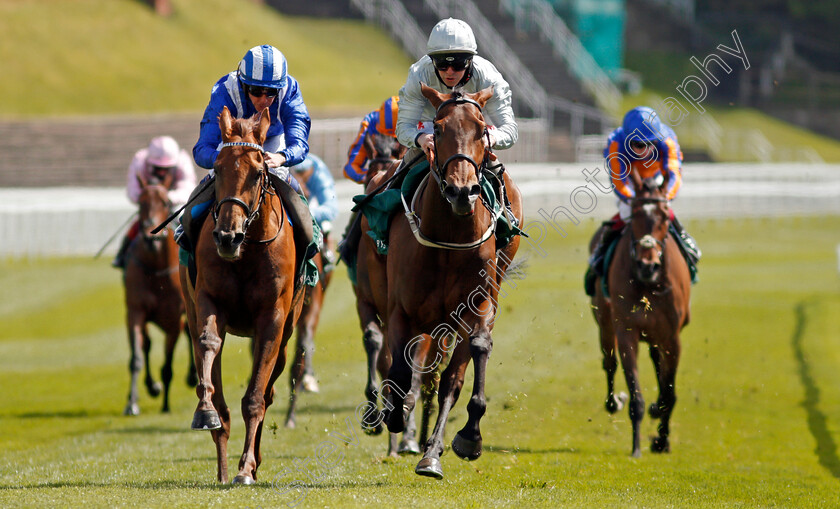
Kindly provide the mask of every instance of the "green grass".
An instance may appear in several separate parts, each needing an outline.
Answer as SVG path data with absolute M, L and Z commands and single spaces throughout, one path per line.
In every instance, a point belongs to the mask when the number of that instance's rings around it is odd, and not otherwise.
M 323 20 L 284 16 L 273 9 L 249 0 L 171 0 L 175 11 L 169 19 L 158 18 L 145 3 L 137 0 L 62 0 L 0 1 L 0 58 L 8 72 L 0 84 L 0 117 L 203 111 L 213 83 L 224 74 L 233 70 L 249 47 L 266 43 L 276 45 L 288 59 L 290 74 L 299 80 L 305 101 L 313 111 L 368 111 L 402 86 L 411 60 L 381 31 L 358 20 Z
M 542 247 L 550 254 L 543 259 L 524 243 L 521 253 L 530 255 L 529 274 L 502 300 L 487 381 L 488 411 L 482 423 L 486 454 L 473 463 L 462 462 L 449 450 L 442 458 L 445 480 L 434 481 L 412 474 L 417 458 L 385 459 L 385 439 L 357 433 L 354 444 L 341 447 L 342 459 L 322 480 L 306 483 L 306 496 L 299 507 L 445 506 L 468 507 L 828 507 L 836 504 L 840 474 L 840 372 L 840 298 L 834 232 L 840 230 L 839 218 L 803 218 L 779 220 L 697 221 L 686 224 L 704 250 L 699 283 L 692 290 L 692 321 L 682 334 L 683 352 L 677 380 L 678 403 L 672 421 L 672 453 L 657 456 L 644 449 L 642 459 L 630 459 L 631 433 L 626 411 L 610 416 L 603 408 L 605 387 L 595 325 L 581 287 L 585 243 L 595 223 L 570 227 L 568 238 L 550 237 Z M 323 391 L 302 398 L 296 431 L 282 428 L 285 402 L 281 396 L 267 416 L 259 484 L 243 489 L 215 483 L 215 453 L 209 434 L 188 430 L 197 399 L 183 381 L 187 363 L 185 342 L 178 344 L 171 415 L 160 415 L 158 401 L 141 394 L 141 417 L 121 417 L 128 385 L 128 356 L 120 276 L 100 259 L 0 261 L 0 283 L 8 295 L 0 305 L 0 507 L 94 507 L 283 507 L 301 493 L 278 494 L 270 481 L 285 468 L 315 457 L 317 446 L 334 432 L 347 434 L 345 421 L 363 400 L 364 356 L 350 287 L 342 267 L 329 291 L 317 340 L 316 366 Z M 229 466 L 235 470 L 244 437 L 239 403 L 249 371 L 246 339 L 229 337 L 224 356 L 224 383 L 233 418 Z M 656 390 L 650 361 L 642 354 L 640 372 L 646 401 L 654 401 Z M 447 432 L 448 441 L 466 420 L 466 392 L 452 413 Z M 161 336 L 154 334 L 153 368 L 159 371 L 162 355 Z M 654 435 L 656 423 L 645 417 L 642 436 Z M 276 387 L 285 394 L 286 377 Z M 470 369 L 465 390 L 473 383 Z

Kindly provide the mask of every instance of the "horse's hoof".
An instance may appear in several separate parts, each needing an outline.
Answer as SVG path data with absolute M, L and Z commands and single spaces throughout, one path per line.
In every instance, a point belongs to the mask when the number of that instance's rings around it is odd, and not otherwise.
M 631 456 L 634 458 L 641 458 L 642 454 L 640 449 L 636 449 L 632 452 Z
M 406 454 L 410 454 L 414 455 L 421 453 L 419 445 L 416 440 L 407 439 L 403 439 L 400 443 L 398 448 L 397 453 L 401 455 Z
M 419 461 L 415 469 L 415 473 L 422 476 L 431 477 L 439 480 L 443 478 L 443 471 L 440 462 L 437 458 L 429 457 L 425 457 Z
M 651 447 L 651 452 L 656 453 L 670 453 L 670 446 L 668 438 L 661 437 L 657 437 L 652 440 Z
M 655 402 L 650 405 L 650 406 L 648 411 L 649 415 L 652 419 L 657 419 L 661 417 L 662 413 L 661 409 L 658 403 L 659 402 Z
M 617 395 L 615 393 L 608 397 L 605 403 L 605 408 L 611 415 L 623 409 L 624 405 L 628 398 L 628 395 L 623 392 Z
M 220 429 L 222 426 L 218 413 L 214 410 L 196 410 L 191 426 L 191 429 L 196 430 L 213 430 Z
M 459 431 L 454 438 L 451 445 L 453 450 L 458 457 L 470 461 L 478 459 L 482 453 L 482 444 L 481 440 L 475 441 L 463 438 Z
M 363 426 L 364 433 L 370 436 L 376 436 L 381 434 L 384 430 L 384 426 L 381 421 L 374 426 Z
M 285 427 L 288 429 L 295 429 L 296 425 L 296 423 L 294 419 L 288 419 L 285 423 Z
M 138 404 L 136 403 L 129 403 L 125 408 L 123 414 L 125 416 L 136 416 L 140 414 L 140 409 Z
M 307 374 L 303 376 L 301 384 L 302 392 L 307 393 L 318 393 L 320 392 L 318 383 L 315 377 L 311 374 Z
M 159 382 L 153 382 L 146 385 L 149 395 L 153 397 L 158 397 L 162 391 L 162 384 Z
M 238 475 L 232 480 L 231 484 L 236 485 L 252 485 L 256 483 L 253 478 L 249 476 L 242 475 Z

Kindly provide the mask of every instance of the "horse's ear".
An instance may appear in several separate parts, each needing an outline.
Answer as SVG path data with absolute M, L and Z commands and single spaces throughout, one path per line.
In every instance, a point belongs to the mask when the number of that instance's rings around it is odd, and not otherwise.
M 373 141 L 373 135 L 364 137 L 363 145 L 367 152 L 369 158 L 373 158 L 377 156 L 377 153 L 375 145 Z
M 258 124 L 256 132 L 256 137 L 259 144 L 262 145 L 266 139 L 267 133 L 271 123 L 271 120 L 268 108 L 266 108 L 258 113 L 258 117 L 256 120 Z
M 229 110 L 228 110 L 227 106 L 224 106 L 222 111 L 219 116 L 219 124 L 222 137 L 223 141 L 227 142 L 230 138 L 232 133 L 232 128 L 233 120 Z
M 429 100 L 436 110 L 444 100 L 444 96 L 431 87 L 429 87 L 421 82 L 420 84 L 421 90 L 421 94 Z
M 147 183 L 145 179 L 139 174 L 139 173 L 135 175 L 136 179 L 139 184 L 141 189 L 146 187 Z
M 483 108 L 488 100 L 492 97 L 494 89 L 492 85 L 484 89 L 473 94 L 470 94 L 469 97 L 476 101 Z
M 665 171 L 664 173 L 663 171 L 663 177 L 664 175 L 663 181 L 659 188 L 663 195 L 667 195 L 668 184 L 669 182 L 670 176 L 670 172 Z
M 174 179 L 174 173 L 175 169 L 173 167 L 173 170 L 167 173 L 163 180 L 162 185 L 165 189 L 171 189 Z

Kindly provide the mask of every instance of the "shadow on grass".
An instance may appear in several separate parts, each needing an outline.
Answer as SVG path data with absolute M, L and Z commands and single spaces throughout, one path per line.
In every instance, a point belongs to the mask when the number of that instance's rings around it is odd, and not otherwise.
M 85 481 L 63 482 L 49 482 L 37 484 L 17 485 L 13 486 L 7 485 L 0 485 L 0 492 L 6 491 L 40 489 L 61 488 L 126 488 L 150 490 L 165 489 L 207 489 L 220 491 L 232 489 L 232 485 L 224 485 L 214 481 L 199 482 L 190 480 L 158 480 L 154 481 L 132 482 L 107 482 Z
M 18 414 L 9 414 L 7 415 L 21 419 L 40 419 L 45 418 L 49 419 L 54 418 L 78 418 L 101 417 L 110 417 L 114 415 L 113 413 L 101 411 L 75 410 L 66 410 L 62 411 L 46 411 L 26 412 Z
M 572 448 L 557 448 L 533 449 L 526 447 L 494 445 L 485 445 L 484 448 L 487 452 L 492 452 L 502 454 L 518 454 L 522 453 L 535 454 L 575 454 L 581 452 Z
M 807 311 L 808 307 L 812 306 L 813 302 L 802 301 L 795 307 L 795 317 L 796 323 L 791 343 L 798 366 L 800 378 L 805 391 L 804 399 L 801 404 L 807 413 L 809 429 L 817 444 L 815 452 L 819 459 L 819 463 L 824 467 L 836 478 L 840 479 L 840 459 L 837 454 L 837 446 L 832 437 L 827 425 L 827 418 L 819 409 L 820 391 L 814 379 L 803 349 L 803 339 L 808 320 Z
M 131 427 L 108 429 L 102 430 L 103 433 L 112 434 L 146 434 L 150 435 L 180 433 L 196 433 L 187 426 L 181 427 L 146 426 L 131 426 Z

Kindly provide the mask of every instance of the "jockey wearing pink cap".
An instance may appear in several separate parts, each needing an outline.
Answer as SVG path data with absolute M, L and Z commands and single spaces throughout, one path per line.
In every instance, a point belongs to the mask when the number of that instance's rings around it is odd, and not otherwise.
M 196 176 L 192 160 L 186 151 L 180 148 L 176 140 L 169 136 L 159 136 L 152 139 L 148 147 L 142 148 L 136 152 L 129 166 L 127 177 L 127 194 L 130 201 L 136 204 L 142 191 L 140 180 L 147 182 L 163 183 L 168 175 L 172 175 L 168 195 L 173 209 L 178 208 L 185 203 L 196 184 Z M 124 268 L 126 250 L 139 231 L 139 224 L 135 221 L 127 232 L 112 265 L 119 268 Z

